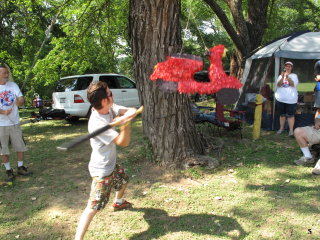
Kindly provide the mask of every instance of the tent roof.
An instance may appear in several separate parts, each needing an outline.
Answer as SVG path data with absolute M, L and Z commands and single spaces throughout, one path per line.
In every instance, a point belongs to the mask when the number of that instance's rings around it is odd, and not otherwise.
M 320 59 L 320 32 L 307 32 L 297 36 L 291 35 L 292 36 L 287 36 L 271 43 L 262 48 L 251 56 L 248 58 L 252 59 L 263 58 L 269 57 L 273 55 L 276 57 L 290 58 L 295 59 Z

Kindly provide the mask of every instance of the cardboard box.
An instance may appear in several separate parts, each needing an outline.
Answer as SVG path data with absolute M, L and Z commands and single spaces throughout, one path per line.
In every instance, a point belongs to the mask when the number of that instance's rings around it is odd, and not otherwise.
M 305 103 L 310 103 L 315 101 L 315 97 L 314 92 L 306 92 L 303 97 L 304 104 Z

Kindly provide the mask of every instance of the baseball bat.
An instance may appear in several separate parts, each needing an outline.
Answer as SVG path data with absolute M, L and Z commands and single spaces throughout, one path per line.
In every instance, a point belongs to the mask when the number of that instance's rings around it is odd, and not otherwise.
M 72 148 L 88 140 L 93 137 L 94 137 L 111 128 L 115 126 L 116 126 L 120 125 L 122 121 L 120 119 L 119 121 L 115 121 L 111 123 L 88 134 L 74 139 L 69 142 L 65 143 L 60 146 L 59 145 L 56 149 L 60 151 L 67 151 Z M 135 117 L 141 113 L 143 112 L 143 106 L 141 106 L 136 112 L 134 116 Z

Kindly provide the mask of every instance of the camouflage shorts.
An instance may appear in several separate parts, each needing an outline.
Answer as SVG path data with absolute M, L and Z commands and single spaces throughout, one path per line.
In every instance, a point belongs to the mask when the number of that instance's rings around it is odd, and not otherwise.
M 107 203 L 108 203 L 111 191 L 112 187 L 113 188 L 117 191 L 119 191 L 123 185 L 127 183 L 129 178 L 125 173 L 123 168 L 117 164 L 112 174 L 108 176 L 104 177 L 93 177 L 92 182 L 90 195 L 88 203 L 91 209 L 99 210 L 104 208 Z

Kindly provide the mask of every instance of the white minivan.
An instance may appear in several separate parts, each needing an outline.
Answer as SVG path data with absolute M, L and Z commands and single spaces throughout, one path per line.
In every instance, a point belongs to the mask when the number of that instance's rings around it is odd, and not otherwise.
M 81 117 L 86 117 L 90 116 L 91 108 L 87 98 L 87 88 L 91 82 L 102 81 L 107 83 L 109 87 L 113 94 L 113 98 L 115 103 L 123 106 L 130 107 L 139 107 L 140 103 L 137 89 L 136 88 L 136 83 L 132 80 L 125 76 L 117 74 L 88 74 L 84 75 L 78 75 L 65 77 L 60 79 L 58 83 L 55 91 L 52 95 L 52 108 L 55 109 L 64 110 L 67 115 L 68 115 L 67 119 L 72 120 L 77 120 Z

